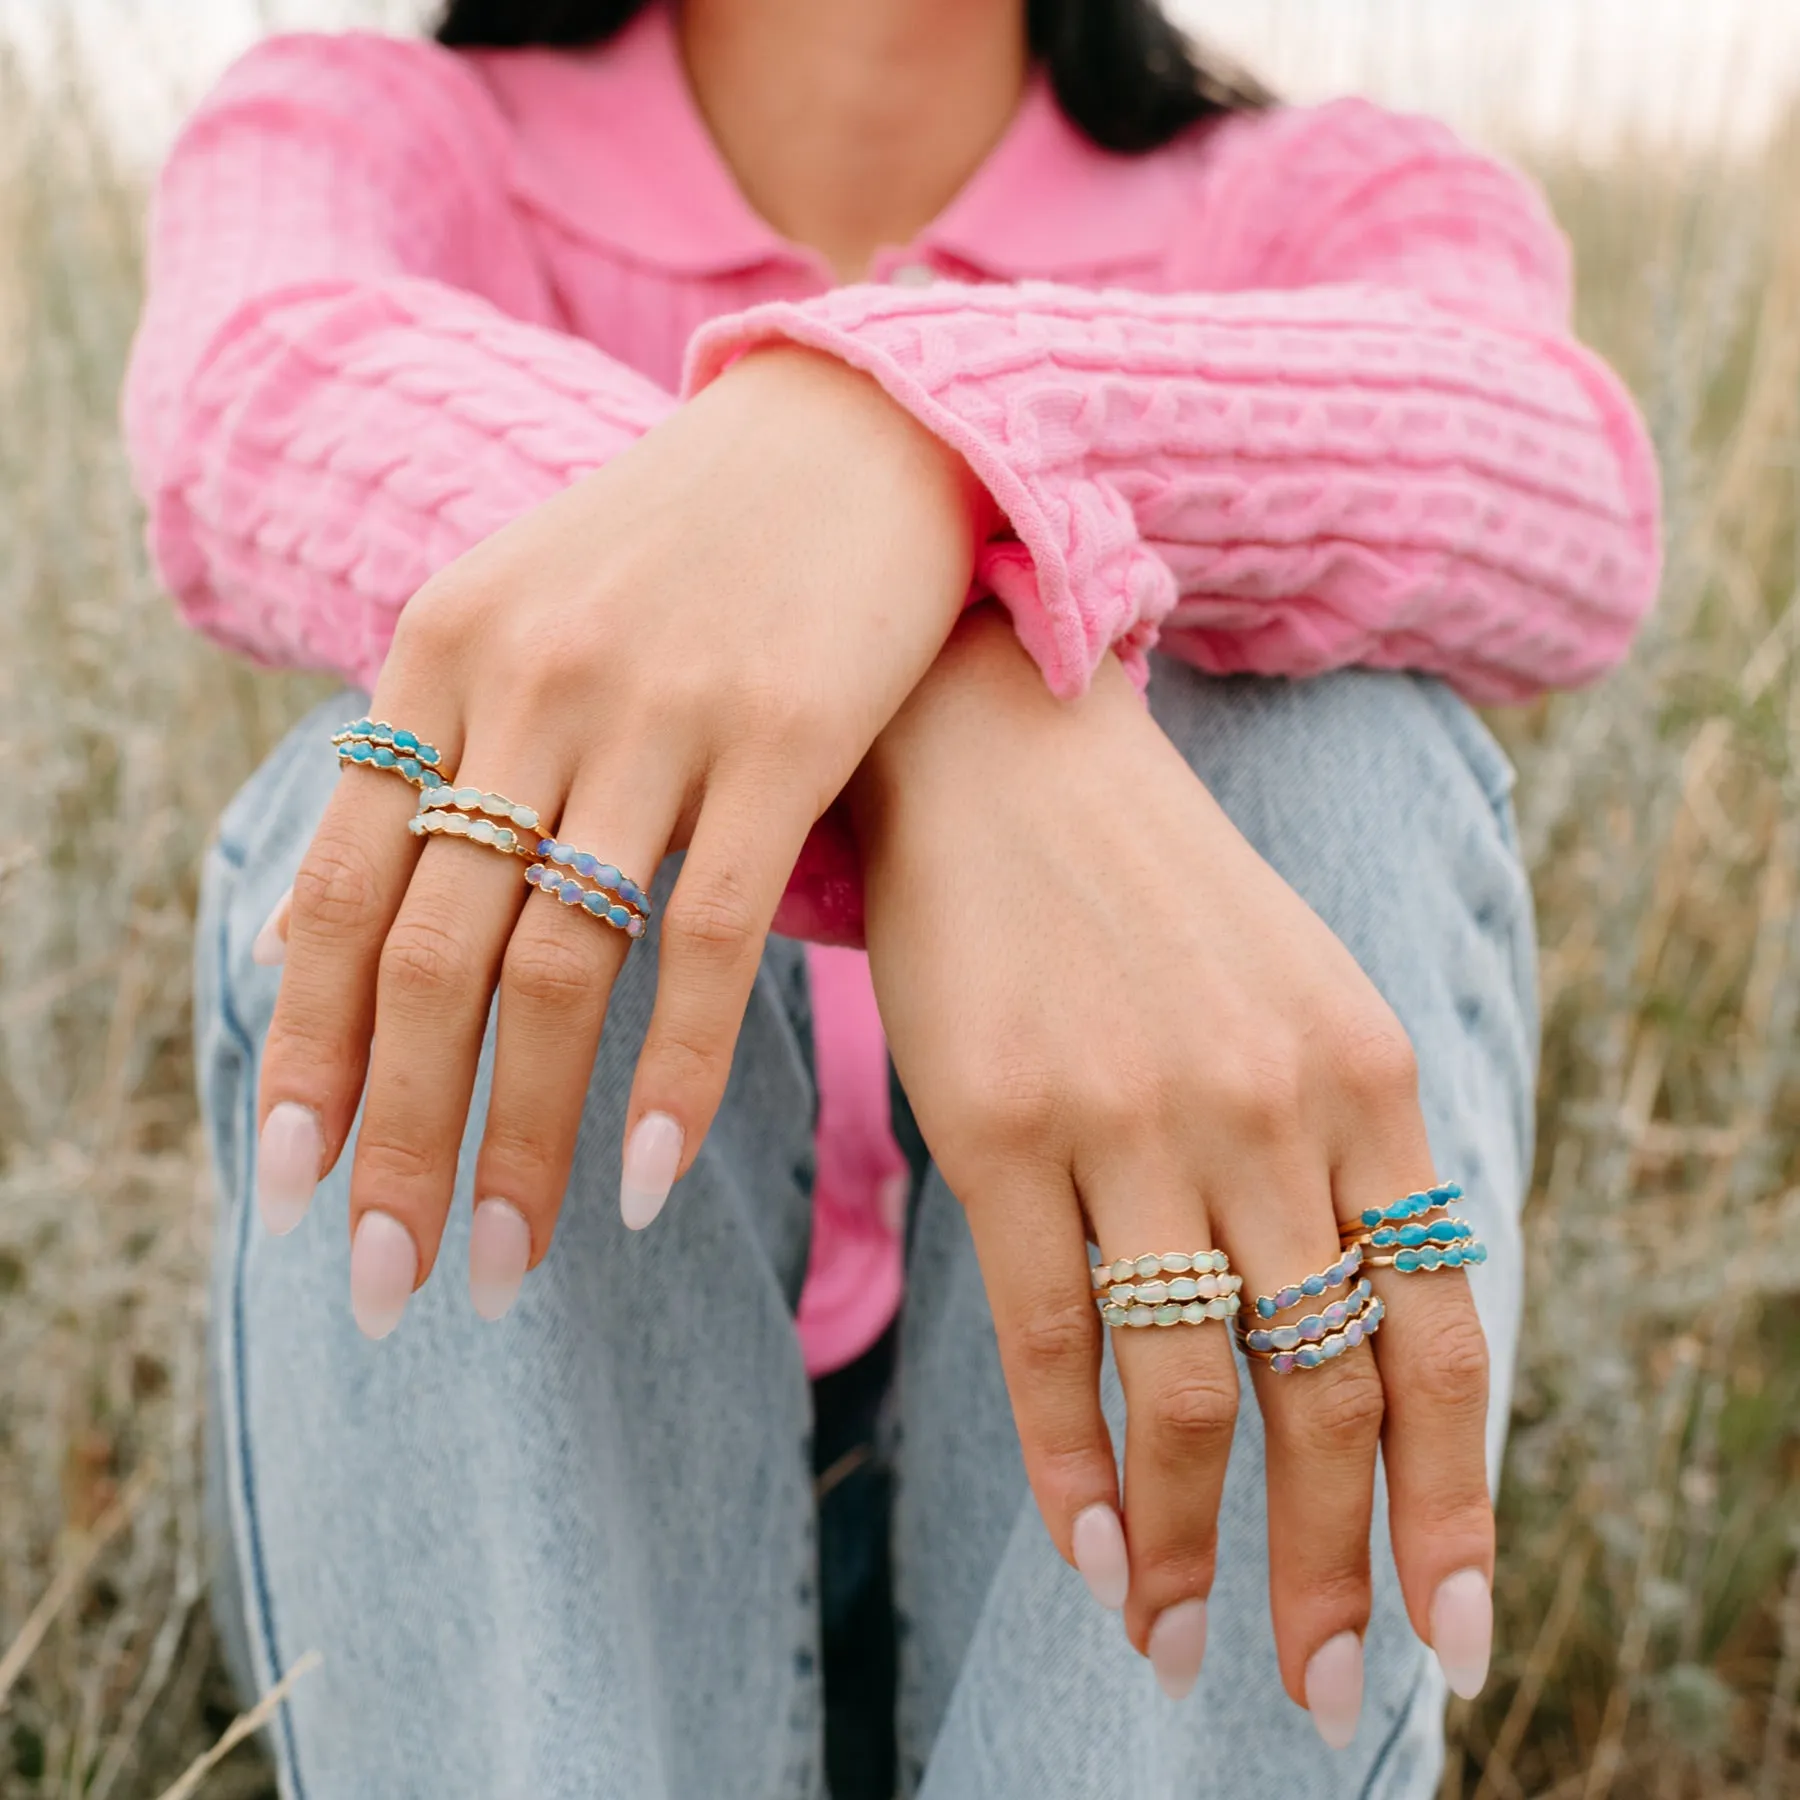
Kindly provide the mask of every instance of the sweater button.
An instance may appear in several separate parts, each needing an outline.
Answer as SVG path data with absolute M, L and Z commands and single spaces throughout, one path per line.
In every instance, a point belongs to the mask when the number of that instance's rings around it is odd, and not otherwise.
M 932 284 L 936 279 L 936 273 L 930 266 L 920 263 L 907 263 L 896 266 L 887 278 L 891 285 L 913 288 L 921 288 Z

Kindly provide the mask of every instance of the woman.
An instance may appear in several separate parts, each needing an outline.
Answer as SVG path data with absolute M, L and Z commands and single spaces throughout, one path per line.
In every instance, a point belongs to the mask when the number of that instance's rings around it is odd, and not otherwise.
M 322 1650 L 275 1734 L 288 1795 L 811 1795 L 820 1791 L 819 1610 L 806 1360 L 795 1334 L 821 1087 L 827 1154 L 878 1051 L 834 1010 L 816 1083 L 801 938 L 866 944 L 895 1068 L 931 1159 L 912 1192 L 896 1396 L 897 1787 L 925 1798 L 1433 1792 L 1444 1687 L 1479 1689 L 1491 1635 L 1491 1506 L 1515 1325 L 1534 1039 L 1530 921 L 1499 753 L 1464 706 L 1588 679 L 1619 655 L 1656 585 L 1656 477 L 1630 402 L 1569 333 L 1565 248 L 1532 192 L 1435 125 L 1354 103 L 1281 110 L 1205 75 L 1146 0 L 458 0 L 433 45 L 363 36 L 279 38 L 246 58 L 198 112 L 163 176 L 126 417 L 160 567 L 190 619 L 235 649 L 372 687 L 306 721 L 232 806 L 211 865 L 199 952 L 205 1099 L 225 1191 L 215 1326 L 219 1473 L 236 1581 L 220 1604 L 250 1682 Z M 813 1291 L 859 1269 L 814 1373 L 881 1337 L 894 1288 L 842 1235 L 813 1246 Z M 1411 1194 L 1479 1270 L 1408 1264 L 1361 1216 Z M 1288 1317 L 1338 1287 L 1330 1356 L 1244 1335 L 1253 1295 Z M 1468 1228 L 1443 1218 L 1434 1167 L 1468 1188 Z M 434 1267 L 467 1262 L 473 1308 Z M 1239 1336 L 1257 1405 L 1238 1414 Z

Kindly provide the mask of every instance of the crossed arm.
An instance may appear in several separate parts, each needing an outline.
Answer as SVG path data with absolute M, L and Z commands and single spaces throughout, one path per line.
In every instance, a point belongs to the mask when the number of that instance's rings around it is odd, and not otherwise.
M 1438 669 L 1480 695 L 1582 676 L 1614 654 L 1654 580 L 1654 484 L 1630 408 L 1560 326 L 1555 260 L 1516 201 L 1487 267 L 1442 193 L 1415 199 L 1417 146 L 1361 187 L 1370 217 L 1257 253 L 1288 286 L 1147 302 L 1034 288 L 878 297 L 861 290 L 716 326 L 696 345 L 685 402 L 554 329 L 544 293 L 482 290 L 508 259 L 470 253 L 513 228 L 455 155 L 424 212 L 399 222 L 327 125 L 348 103 L 338 69 L 247 71 L 201 120 L 167 178 L 129 418 L 163 570 L 192 618 L 237 647 L 374 681 L 376 711 L 438 742 L 463 781 L 531 802 L 569 839 L 644 877 L 674 847 L 688 854 L 661 921 L 658 999 L 630 1101 L 640 1203 L 679 1176 L 716 1109 L 765 932 L 826 910 L 804 880 L 830 844 L 817 825 L 841 794 L 855 817 L 871 956 L 894 1051 L 933 1152 L 971 1216 L 1035 1492 L 1050 1530 L 1174 1689 L 1196 1673 L 1237 1376 L 1222 1332 L 1152 1333 L 1118 1347 L 1131 1410 L 1124 1514 L 1095 1381 L 1101 1345 L 1081 1248 L 1219 1242 L 1254 1286 L 1273 1287 L 1335 1256 L 1338 1218 L 1431 1178 L 1409 1047 L 1388 1009 L 1335 940 L 1241 840 L 1146 716 L 1130 684 L 1156 631 L 1207 667 L 1308 670 L 1354 660 Z M 524 1220 L 526 1261 L 548 1254 L 588 1071 L 625 939 L 524 895 L 502 859 L 405 833 L 412 795 L 396 781 L 345 780 L 296 881 L 287 969 L 263 1062 L 262 1116 L 281 1150 L 261 1186 L 299 1201 L 342 1151 L 362 1098 L 350 1197 L 358 1307 L 385 1325 L 432 1270 L 482 1031 L 497 993 L 499 1049 L 475 1188 Z M 1450 1274 L 1394 1294 L 1378 1347 L 1288 1383 L 1256 1375 L 1269 1426 L 1273 1599 L 1284 1680 L 1333 1733 L 1353 1722 L 1376 1442 L 1388 1456 L 1395 1551 L 1413 1620 L 1465 1687 L 1479 1679 L 1493 1541 L 1482 1452 L 1486 1357 L 1464 1280 Z M 279 207 L 232 191 L 228 173 L 280 145 Z M 1457 196 L 1506 211 L 1490 178 L 1462 168 Z M 960 616 L 973 583 L 1012 614 Z M 1121 870 L 1104 895 L 1069 869 Z

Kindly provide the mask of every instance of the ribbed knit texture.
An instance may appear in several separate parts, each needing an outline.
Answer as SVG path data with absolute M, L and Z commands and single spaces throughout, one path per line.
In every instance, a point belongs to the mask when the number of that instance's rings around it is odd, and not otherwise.
M 235 66 L 179 139 L 155 196 L 146 309 L 130 370 L 124 416 L 158 567 L 192 623 L 252 658 L 374 682 L 405 601 L 436 569 L 633 441 L 748 348 L 777 338 L 813 345 L 870 372 L 898 402 L 964 454 L 1010 522 L 977 568 L 1057 693 L 1078 693 L 1110 647 L 1140 674 L 1151 643 L 1210 670 L 1302 675 L 1350 663 L 1435 671 L 1475 699 L 1514 699 L 1593 677 L 1619 656 L 1656 590 L 1659 550 L 1656 470 L 1639 418 L 1615 378 L 1570 335 L 1567 247 L 1531 187 L 1433 123 L 1350 101 L 1213 122 L 1148 158 L 1109 157 L 1076 136 L 1038 78 L 1007 137 L 943 216 L 851 288 L 753 215 L 718 159 L 686 91 L 669 19 L 654 7 L 602 51 L 462 54 L 367 34 L 274 38 Z M 777 926 L 820 940 L 860 940 L 855 862 L 828 819 L 808 844 Z

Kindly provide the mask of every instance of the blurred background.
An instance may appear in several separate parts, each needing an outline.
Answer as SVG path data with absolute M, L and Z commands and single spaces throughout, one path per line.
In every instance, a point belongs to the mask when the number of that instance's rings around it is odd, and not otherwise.
M 1800 5 L 1757 0 L 1181 0 L 1180 16 L 1294 98 L 1352 89 L 1440 113 L 1540 177 L 1577 247 L 1582 332 L 1624 371 L 1650 416 L 1667 482 L 1669 571 L 1661 607 L 1627 667 L 1599 690 L 1494 718 L 1521 769 L 1520 814 L 1537 885 L 1544 955 L 1542 1127 L 1528 1232 L 1534 1274 L 1504 1493 L 1496 1670 L 1480 1703 L 1453 1708 L 1444 1795 L 1462 1800 L 1775 1800 L 1800 1794 L 1800 584 Z M 252 1744 L 172 1788 L 233 1719 L 206 1624 L 198 1496 L 203 1282 L 210 1202 L 189 1085 L 188 956 L 198 852 L 224 800 L 319 684 L 247 672 L 177 627 L 147 570 L 114 418 L 137 294 L 147 174 L 185 105 L 256 32 L 282 24 L 417 23 L 421 6 L 385 0 L 0 0 L 0 766 L 0 1203 L 0 1800 L 270 1794 Z

